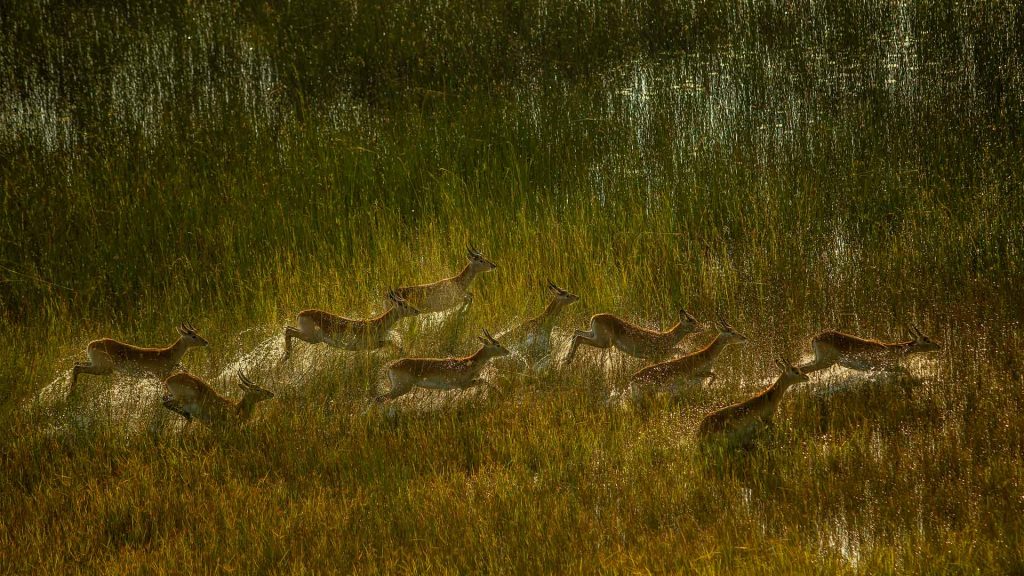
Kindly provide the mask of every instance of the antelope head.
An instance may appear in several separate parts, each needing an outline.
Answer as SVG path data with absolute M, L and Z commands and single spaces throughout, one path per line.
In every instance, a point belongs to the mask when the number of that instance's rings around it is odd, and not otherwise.
M 578 296 L 559 287 L 549 280 L 548 281 L 547 288 L 555 297 L 561 305 L 566 305 L 571 304 L 579 300 Z
M 719 311 L 717 325 L 719 332 L 719 338 L 723 340 L 725 344 L 737 344 L 747 342 L 747 338 L 732 327 L 723 317 Z
M 274 393 L 259 386 L 252 381 L 240 370 L 237 373 L 239 380 L 239 386 L 244 393 L 243 402 L 247 401 L 251 405 L 270 399 L 274 397 Z
M 937 351 L 941 349 L 940 343 L 934 341 L 920 331 L 916 325 L 909 325 L 908 330 L 912 340 L 905 352 L 924 352 Z
M 483 272 L 495 269 L 497 265 L 488 259 L 471 244 L 468 248 L 467 255 L 470 261 L 472 268 L 475 272 Z
M 502 345 L 485 329 L 482 330 L 483 337 L 478 337 L 478 339 L 483 345 L 483 353 L 490 358 L 504 356 L 510 354 L 510 351 Z
M 781 382 L 788 386 L 809 381 L 809 377 L 800 370 L 800 368 L 794 365 L 788 360 L 780 356 L 775 359 L 775 363 L 782 371 L 780 378 Z
M 176 330 L 184 343 L 188 346 L 192 346 L 203 347 L 209 345 L 208 341 L 199 335 L 194 327 L 189 322 L 185 322 L 176 327 Z

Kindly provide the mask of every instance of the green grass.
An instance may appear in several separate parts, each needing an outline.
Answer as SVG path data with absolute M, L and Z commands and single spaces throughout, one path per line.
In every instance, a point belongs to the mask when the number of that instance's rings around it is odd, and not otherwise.
M 0 557 L 0 572 L 386 572 L 1015 573 L 1024 566 L 1021 319 L 1024 272 L 1021 9 L 1010 3 L 682 3 L 212 3 L 96 6 L 26 1 L 0 13 Z M 644 413 L 608 407 L 606 399 L 641 364 L 625 360 L 603 370 L 594 352 L 582 350 L 579 365 L 538 378 L 498 372 L 490 394 L 437 403 L 425 392 L 391 412 L 368 408 L 389 356 L 311 349 L 298 342 L 296 364 L 277 365 L 282 327 L 308 306 L 360 317 L 381 311 L 387 288 L 454 274 L 470 240 L 500 267 L 476 280 L 476 300 L 464 320 L 442 324 L 403 322 L 398 332 L 414 355 L 468 353 L 481 326 L 497 331 L 542 309 L 547 278 L 583 297 L 560 321 L 561 338 L 603 310 L 653 326 L 671 323 L 680 304 L 707 320 L 720 309 L 752 342 L 721 356 L 718 382 Z M 945 344 L 942 352 L 910 365 L 918 376 L 909 395 L 890 383 L 831 373 L 792 391 L 754 451 L 721 454 L 700 449 L 693 434 L 703 414 L 754 393 L 774 372 L 774 355 L 801 356 L 811 335 L 825 327 L 895 338 L 911 320 Z M 144 344 L 166 343 L 182 320 L 191 320 L 212 345 L 187 355 L 186 366 L 237 399 L 229 374 L 237 362 L 278 394 L 245 429 L 222 436 L 195 425 L 186 428 L 160 407 L 155 384 L 82 376 L 82 392 L 65 400 L 61 383 L 89 340 L 103 335 Z

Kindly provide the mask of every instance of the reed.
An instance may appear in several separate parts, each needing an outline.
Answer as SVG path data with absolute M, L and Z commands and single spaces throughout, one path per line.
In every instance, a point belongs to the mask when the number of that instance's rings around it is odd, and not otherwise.
M 23 0 L 4 7 L 0 30 L 0 572 L 120 572 L 147 565 L 164 571 L 469 572 L 934 573 L 950 569 L 1016 573 L 1024 562 L 1019 488 L 1024 482 L 1020 327 L 1024 262 L 1020 8 L 1011 2 L 628 2 L 157 2 L 139 6 Z M 541 376 L 508 371 L 485 374 L 487 393 L 412 392 L 393 404 L 373 407 L 392 353 L 350 353 L 298 345 L 289 364 L 280 363 L 283 327 L 308 307 L 361 319 L 382 313 L 388 288 L 433 282 L 462 268 L 470 241 L 500 266 L 474 280 L 472 306 L 442 319 L 408 318 L 393 331 L 410 357 L 465 357 L 481 327 L 501 332 L 537 314 L 550 277 L 581 297 L 559 315 L 551 336 L 557 349 L 596 312 L 611 311 L 647 328 L 671 326 L 681 306 L 703 319 L 721 310 L 751 341 L 719 367 L 714 384 L 682 389 L 674 404 L 639 413 L 607 404 L 643 362 L 617 355 L 605 366 L 591 353 Z M 812 335 L 830 329 L 879 339 L 914 321 L 943 344 L 898 382 L 831 369 L 789 392 L 753 451 L 701 451 L 695 433 L 702 416 L 765 388 L 776 354 L 799 361 Z M 182 317 L 195 321 L 211 344 L 184 357 L 187 370 L 226 395 L 236 369 L 274 385 L 274 396 L 238 431 L 187 427 L 161 406 L 158 382 L 82 378 L 82 393 L 65 399 L 67 376 L 89 341 L 160 342 Z

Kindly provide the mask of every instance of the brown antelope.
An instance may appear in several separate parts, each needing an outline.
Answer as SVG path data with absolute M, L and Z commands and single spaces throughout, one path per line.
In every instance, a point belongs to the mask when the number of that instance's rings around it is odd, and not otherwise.
M 613 347 L 626 354 L 635 357 L 652 361 L 659 361 L 671 354 L 683 337 L 698 330 L 698 321 L 684 309 L 679 309 L 679 321 L 665 332 L 654 331 L 637 326 L 608 313 L 603 313 L 592 316 L 589 331 L 575 330 L 570 349 L 563 364 L 570 365 L 580 344 L 602 349 Z
M 131 345 L 107 338 L 92 341 L 87 345 L 88 363 L 80 362 L 75 364 L 72 371 L 71 384 L 73 390 L 77 382 L 77 378 L 80 373 L 106 376 L 115 371 L 150 373 L 161 379 L 175 369 L 188 349 L 195 346 L 207 346 L 208 342 L 197 333 L 195 328 L 190 323 L 183 323 L 176 328 L 179 335 L 178 340 L 169 346 L 162 348 L 144 348 Z
M 784 359 L 777 359 L 776 363 L 782 370 L 781 375 L 768 387 L 756 395 L 744 401 L 725 407 L 706 416 L 699 426 L 698 435 L 705 438 L 720 433 L 729 434 L 738 433 L 757 426 L 770 423 L 780 401 L 788 388 L 793 385 L 809 381 L 808 376 Z
M 393 306 L 379 316 L 368 320 L 353 320 L 315 309 L 306 310 L 299 313 L 297 317 L 298 328 L 286 326 L 284 331 L 285 345 L 284 359 L 289 358 L 291 351 L 291 339 L 296 338 L 302 341 L 313 344 L 325 343 L 330 346 L 352 351 L 361 350 L 375 350 L 389 345 L 398 347 L 388 338 L 388 333 L 395 323 L 403 318 L 417 315 L 421 312 L 391 290 L 387 295 Z
M 871 339 L 866 339 L 834 331 L 822 332 L 811 339 L 815 357 L 812 361 L 801 366 L 802 372 L 809 373 L 827 368 L 835 364 L 858 371 L 881 370 L 896 368 L 900 359 L 909 354 L 936 351 L 941 349 L 941 345 L 922 333 L 915 325 L 907 328 L 911 339 L 906 341 L 889 343 Z
M 699 351 L 677 358 L 645 367 L 634 374 L 631 378 L 631 382 L 634 388 L 673 385 L 681 381 L 708 378 L 714 380 L 716 376 L 712 368 L 715 361 L 720 354 L 727 346 L 746 342 L 747 338 L 738 332 L 723 319 L 719 317 L 718 325 L 719 333 L 711 343 Z
M 468 288 L 477 274 L 495 269 L 497 265 L 486 258 L 471 245 L 468 250 L 469 263 L 454 277 L 443 279 L 433 283 L 398 288 L 394 292 L 399 296 L 424 313 L 440 312 L 460 305 L 467 306 L 472 302 L 473 297 Z
M 479 377 L 480 373 L 491 359 L 506 355 L 510 352 L 489 334 L 487 330 L 483 330 L 483 337 L 477 337 L 483 345 L 478 351 L 468 357 L 444 358 L 406 358 L 395 361 L 388 366 L 387 374 L 391 387 L 389 392 L 377 397 L 377 402 L 398 398 L 417 387 L 440 390 L 465 389 L 483 383 Z
M 510 347 L 531 366 L 543 361 L 551 356 L 551 333 L 558 315 L 562 308 L 578 301 L 580 297 L 559 287 L 549 280 L 547 287 L 553 296 L 549 303 L 541 314 L 524 322 L 504 335 L 503 339 L 507 342 L 515 342 Z
M 243 398 L 236 403 L 221 396 L 204 381 L 186 372 L 179 372 L 167 378 L 164 382 L 167 393 L 163 398 L 163 405 L 168 409 L 183 416 L 189 421 L 196 419 L 210 427 L 215 427 L 227 424 L 242 424 L 250 418 L 257 403 L 273 398 L 273 393 L 255 384 L 239 370 L 239 386 L 243 392 Z

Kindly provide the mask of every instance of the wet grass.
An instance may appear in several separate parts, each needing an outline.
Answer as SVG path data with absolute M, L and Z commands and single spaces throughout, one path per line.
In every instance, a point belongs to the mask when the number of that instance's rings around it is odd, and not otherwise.
M 599 3 L 401 4 L 385 8 L 352 3 L 158 5 L 154 8 L 21 2 L 0 16 L 0 350 L 0 571 L 255 571 L 855 573 L 1020 572 L 1022 564 L 1021 285 L 1024 275 L 1021 9 L 1006 2 L 967 7 L 930 3 Z M 722 355 L 717 383 L 685 392 L 678 403 L 640 412 L 609 405 L 609 397 L 640 364 L 583 350 L 578 365 L 541 376 L 494 370 L 491 388 L 455 397 L 420 392 L 384 411 L 369 406 L 390 354 L 359 355 L 296 344 L 296 359 L 280 364 L 282 327 L 302 308 L 319 307 L 357 317 L 379 312 L 388 286 L 434 280 L 457 271 L 470 240 L 500 267 L 476 280 L 474 304 L 465 316 L 401 323 L 402 344 L 417 355 L 468 353 L 479 327 L 499 332 L 542 310 L 548 277 L 583 298 L 565 310 L 555 337 L 563 339 L 595 312 L 609 311 L 650 326 L 669 326 L 680 304 L 706 320 L 720 309 L 752 342 Z M 751 394 L 774 375 L 774 355 L 802 356 L 810 336 L 824 327 L 895 338 L 910 320 L 945 344 L 943 352 L 912 363 L 909 382 L 833 370 L 792 391 L 753 450 L 721 453 L 698 447 L 693 434 L 702 415 Z M 212 344 L 185 357 L 187 367 L 231 395 L 238 366 L 278 393 L 245 429 L 224 436 L 180 423 L 160 407 L 156 383 L 82 376 L 82 390 L 66 399 L 66 372 L 100 334 L 147 345 L 171 342 L 173 325 L 188 318 Z M 683 341 L 691 349 L 710 338 L 706 333 Z

